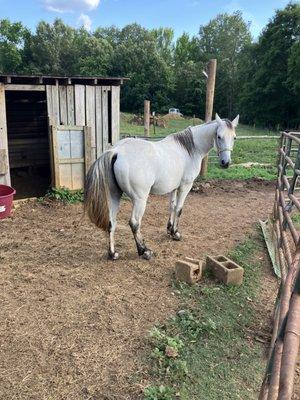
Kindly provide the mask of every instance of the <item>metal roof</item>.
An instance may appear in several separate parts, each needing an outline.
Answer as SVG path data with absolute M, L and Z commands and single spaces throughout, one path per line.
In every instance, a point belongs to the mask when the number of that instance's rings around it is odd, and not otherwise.
M 78 84 L 99 85 L 122 85 L 128 78 L 119 77 L 115 77 L 85 76 L 75 76 L 35 75 L 28 75 L 6 74 L 0 74 L 0 83 L 11 84 L 35 85 L 33 84 L 42 85 L 53 85 L 57 84 L 68 85 Z

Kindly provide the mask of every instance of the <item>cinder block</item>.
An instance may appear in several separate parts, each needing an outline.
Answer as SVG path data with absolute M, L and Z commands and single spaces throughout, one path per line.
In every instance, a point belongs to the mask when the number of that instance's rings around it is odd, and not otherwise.
M 189 262 L 193 263 L 202 267 L 201 268 L 202 274 L 206 269 L 206 262 L 205 264 L 202 260 L 196 259 L 189 257 L 185 257 L 185 260 Z
M 191 262 L 184 260 L 179 260 L 176 262 L 175 269 L 175 275 L 177 280 L 191 284 L 189 285 L 196 283 L 201 278 L 202 274 L 202 262 L 196 262 L 198 263 Z
M 220 281 L 227 285 L 236 285 L 238 286 L 242 284 L 243 280 L 244 273 L 244 269 L 234 262 L 225 256 L 219 255 L 215 257 L 207 256 L 206 263 L 206 267 L 211 270 L 216 278 Z

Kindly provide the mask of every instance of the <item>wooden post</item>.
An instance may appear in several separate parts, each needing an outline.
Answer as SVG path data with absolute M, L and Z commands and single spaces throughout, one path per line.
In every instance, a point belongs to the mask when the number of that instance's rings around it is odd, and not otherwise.
M 216 74 L 217 60 L 215 59 L 211 59 L 208 64 L 207 79 L 206 99 L 205 122 L 208 122 L 212 120 L 213 107 L 214 101 L 215 84 Z M 202 161 L 200 176 L 203 177 L 207 174 L 208 162 L 208 156 L 206 156 Z
M 145 136 L 149 136 L 150 134 L 150 102 L 149 100 L 145 100 L 144 103 L 144 134 Z

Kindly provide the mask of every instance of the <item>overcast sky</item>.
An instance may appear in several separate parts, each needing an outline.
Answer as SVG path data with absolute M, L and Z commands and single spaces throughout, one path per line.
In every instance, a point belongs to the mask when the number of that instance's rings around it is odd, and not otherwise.
M 242 10 L 245 20 L 251 21 L 251 31 L 254 37 L 258 36 L 261 30 L 272 16 L 276 9 L 284 7 L 289 1 L 285 0 L 231 0 L 227 1 L 221 0 L 154 0 L 150 1 L 136 0 L 13 0 L 0 0 L 0 18 L 8 18 L 13 21 L 21 21 L 28 27 L 34 29 L 38 21 L 43 20 L 50 22 L 58 17 L 74 27 L 84 25 L 88 30 L 92 30 L 99 26 L 115 25 L 122 27 L 129 23 L 136 22 L 148 28 L 166 26 L 174 28 L 176 37 L 185 31 L 193 35 L 197 33 L 201 24 L 205 24 L 219 13 Z

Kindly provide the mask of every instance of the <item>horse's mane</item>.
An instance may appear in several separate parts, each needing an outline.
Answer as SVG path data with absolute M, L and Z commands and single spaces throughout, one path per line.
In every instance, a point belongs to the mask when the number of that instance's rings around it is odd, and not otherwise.
M 192 156 L 196 149 L 195 144 L 193 138 L 192 132 L 190 127 L 189 127 L 184 130 L 180 132 L 173 134 L 173 136 L 174 140 L 186 150 L 190 156 Z
M 232 122 L 228 119 L 226 118 L 221 120 L 224 121 L 226 124 L 228 128 L 233 129 L 233 127 Z M 208 124 L 216 123 L 216 120 L 211 120 L 213 121 L 206 122 L 205 125 L 210 125 Z

